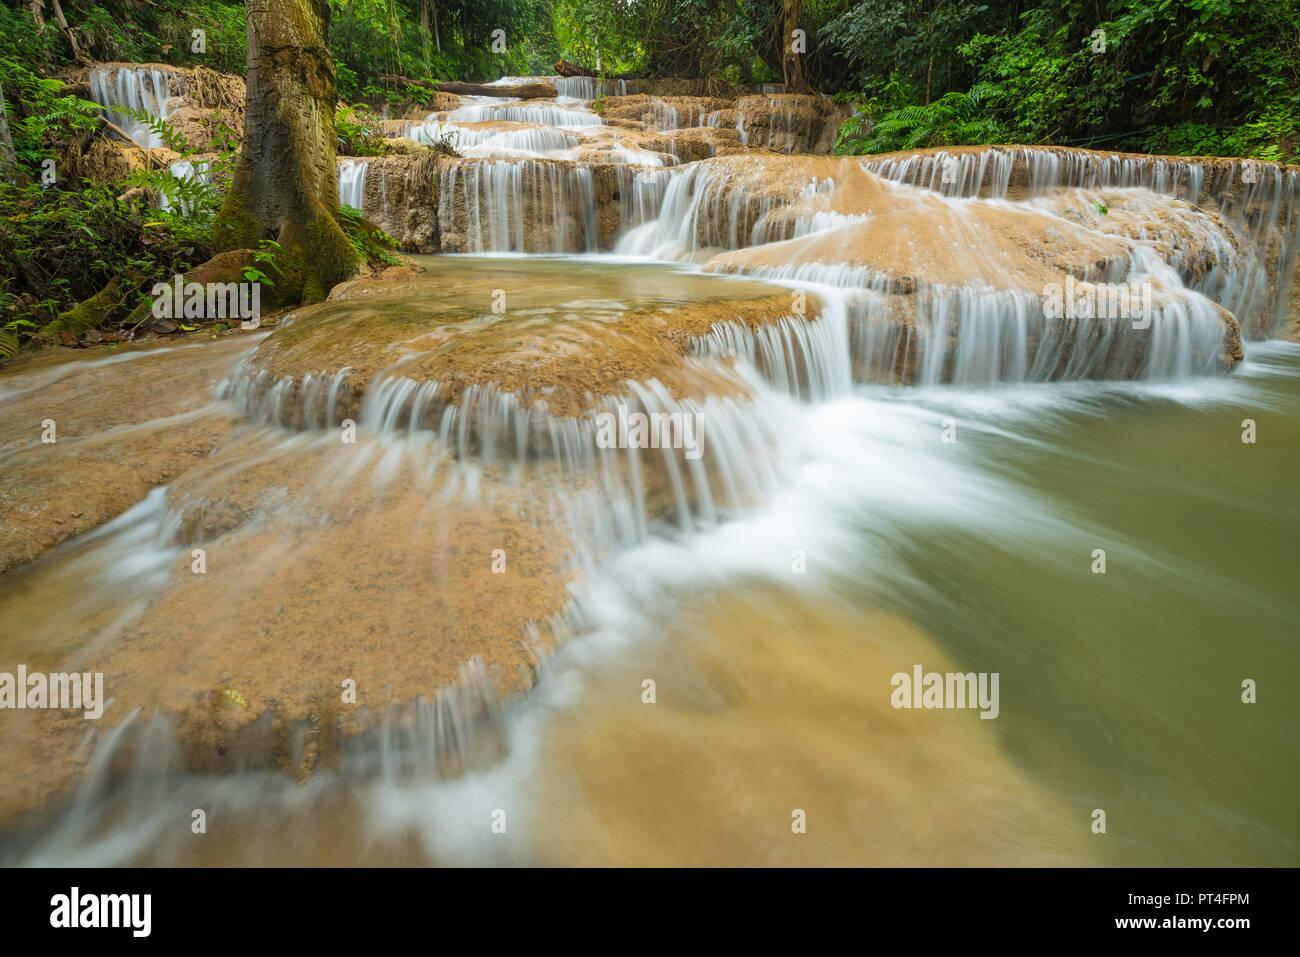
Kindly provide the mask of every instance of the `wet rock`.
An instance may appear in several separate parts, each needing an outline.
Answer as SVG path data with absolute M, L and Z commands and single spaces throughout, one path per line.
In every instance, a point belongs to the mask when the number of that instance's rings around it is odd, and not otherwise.
M 0 377 L 0 393 L 13 419 L 0 424 L 0 453 L 5 456 L 0 482 L 0 573 L 9 572 L 69 538 L 109 521 L 140 501 L 151 488 L 168 482 L 207 456 L 224 439 L 235 420 L 219 411 L 199 412 L 211 403 L 211 384 L 224 376 L 248 344 L 236 341 L 206 344 L 183 362 L 168 362 L 174 355 L 127 345 L 118 349 L 141 349 L 142 355 L 127 361 L 99 364 L 106 352 L 54 353 L 8 367 Z M 26 424 L 48 418 L 57 421 L 57 442 L 44 445 Z M 48 380 L 44 386 L 28 390 L 23 384 Z
M 266 389 L 281 379 L 301 384 L 309 373 L 318 384 L 347 368 L 347 389 L 336 392 L 342 406 L 326 416 L 337 418 L 353 410 L 379 372 L 400 361 L 401 374 L 418 382 L 441 382 L 438 401 L 423 411 L 433 422 L 466 391 L 488 387 L 519 395 L 525 406 L 542 401 L 552 415 L 577 416 L 595 407 L 602 396 L 622 394 L 628 381 L 657 381 L 679 396 L 735 393 L 735 380 L 687 366 L 692 337 L 705 334 L 719 321 L 740 321 L 754 327 L 780 320 L 793 308 L 790 291 L 760 283 L 734 283 L 681 273 L 674 289 L 664 289 L 658 275 L 619 283 L 616 299 L 596 299 L 578 274 L 568 273 L 542 283 L 525 262 L 515 269 L 504 262 L 483 276 L 456 263 L 429 260 L 430 272 L 393 281 L 362 279 L 336 287 L 329 302 L 300 310 L 259 348 L 240 372 L 244 381 Z M 508 312 L 493 313 L 494 296 L 503 285 L 508 291 Z M 279 407 L 288 412 L 296 407 L 281 390 Z M 323 412 L 314 410 L 300 421 L 316 421 Z
M 367 158 L 343 159 L 344 164 L 364 163 L 366 167 L 362 204 L 362 211 L 367 219 L 395 238 L 400 249 L 415 252 L 436 252 L 441 250 L 440 227 L 438 213 L 438 186 L 443 160 L 432 151 L 422 148 L 417 153 Z

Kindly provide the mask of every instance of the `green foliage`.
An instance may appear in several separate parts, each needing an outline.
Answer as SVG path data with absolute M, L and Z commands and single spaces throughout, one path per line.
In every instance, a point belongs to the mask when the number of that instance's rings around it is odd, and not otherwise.
M 111 111 L 128 117 L 146 126 L 152 134 L 160 138 L 166 148 L 186 156 L 190 154 L 189 146 L 185 138 L 166 121 L 151 114 L 147 111 L 140 108 L 133 108 L 118 105 L 111 107 Z
M 861 88 L 867 88 L 880 78 L 893 76 L 923 97 L 928 88 L 935 99 L 947 91 L 968 86 L 974 75 L 962 58 L 951 55 L 958 45 L 980 30 L 994 27 L 999 19 L 983 4 L 946 0 L 918 4 L 904 0 L 865 0 L 851 4 L 819 32 L 816 39 L 841 52 L 854 82 Z
M 928 104 L 912 104 L 884 112 L 870 127 L 862 118 L 853 118 L 842 126 L 837 151 L 843 153 L 875 153 L 943 146 L 998 143 L 1006 141 L 1004 129 L 985 112 L 985 104 L 998 95 L 998 88 L 990 84 L 979 84 L 967 93 L 953 91 Z
M 613 73 L 628 72 L 635 68 L 644 57 L 645 51 L 635 34 L 619 27 L 618 14 L 624 6 L 603 0 L 557 0 L 552 7 L 556 42 L 562 56 L 597 71 Z
M 120 307 L 107 314 L 108 321 L 122 319 L 143 296 L 143 290 L 128 278 L 175 274 L 208 257 L 210 252 L 193 229 L 186 229 L 181 218 L 155 209 L 144 200 L 120 201 L 116 187 L 85 184 L 82 188 L 42 187 L 35 183 L 21 185 L 0 183 L 0 307 L 4 328 L 24 339 L 117 280 L 122 281 Z
M 332 0 L 330 43 L 338 72 L 340 96 L 347 101 L 394 102 L 408 91 L 398 89 L 385 75 L 427 79 L 485 80 L 513 74 L 549 73 L 555 57 L 548 8 L 544 0 L 438 0 L 425 5 L 419 0 Z M 505 30 L 505 52 L 492 52 L 492 30 Z M 427 30 L 423 18 L 427 8 Z
M 460 153 L 458 147 L 461 131 L 457 129 L 446 129 L 440 123 L 435 134 L 430 138 L 426 145 L 433 151 L 449 157 L 460 157 Z
M 18 162 L 28 176 L 37 176 L 42 160 L 58 157 L 57 143 L 81 132 L 95 129 L 98 124 L 96 104 L 71 96 L 60 95 L 64 85 L 60 80 L 42 78 L 15 56 L 0 56 L 0 88 L 4 94 L 12 137 Z
M 269 239 L 261 239 L 259 243 L 258 251 L 254 253 L 254 265 L 244 266 L 242 272 L 245 280 L 271 287 L 275 285 L 266 272 L 257 266 L 262 265 L 273 271 L 278 275 L 280 271 L 277 265 L 277 257 L 284 253 L 284 249 L 277 241 Z
M 338 220 L 340 225 L 359 258 L 368 264 L 403 265 L 403 260 L 395 255 L 396 240 L 382 229 L 367 221 L 361 211 L 346 205 L 341 205 Z
M 232 131 L 217 114 L 208 122 L 217 124 L 217 132 L 212 141 L 213 148 L 220 151 L 216 159 L 203 161 L 205 176 L 177 173 L 170 167 L 133 170 L 126 180 L 132 186 L 139 187 L 165 199 L 165 208 L 158 214 L 175 230 L 189 236 L 196 242 L 204 241 L 206 232 L 224 202 L 224 192 L 215 184 L 228 181 L 237 160 L 236 142 Z M 153 116 L 142 109 L 119 107 L 112 109 L 143 124 L 182 160 L 192 160 L 194 152 L 186 138 L 167 121 Z
M 855 70 L 863 118 L 847 123 L 838 147 L 845 152 L 872 152 L 920 142 L 932 144 L 1001 142 L 1050 143 L 1183 154 L 1207 154 L 1295 161 L 1300 145 L 1300 0 L 1115 0 L 1082 7 L 1062 0 L 1021 3 L 1021 17 L 1013 22 L 1003 9 L 968 3 L 929 2 L 915 5 L 879 0 L 861 0 L 829 24 L 823 38 L 840 51 Z M 873 93 L 884 86 L 886 76 L 908 91 L 904 103 Z M 979 101 L 977 108 L 948 96 L 955 91 Z
M 62 0 L 61 5 L 80 50 L 95 61 L 164 62 L 184 66 L 204 65 L 223 72 L 242 72 L 246 61 L 245 4 L 223 0 L 152 0 L 148 2 L 104 3 L 93 0 Z M 32 17 L 25 9 L 0 8 L 0 34 L 7 42 L 6 53 L 33 66 L 71 61 L 73 52 L 66 36 L 50 22 L 44 31 L 37 31 Z M 203 30 L 204 52 L 195 52 L 193 30 Z
M 385 152 L 384 138 L 378 126 L 378 118 L 356 107 L 339 106 L 335 114 L 335 126 L 338 139 L 338 151 L 341 156 L 380 156 Z

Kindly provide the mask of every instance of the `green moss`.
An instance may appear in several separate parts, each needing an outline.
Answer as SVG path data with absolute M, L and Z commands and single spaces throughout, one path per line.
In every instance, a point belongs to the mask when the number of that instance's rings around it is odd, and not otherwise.
M 133 329 L 149 320 L 151 316 L 153 304 L 151 300 L 147 299 L 139 303 L 126 318 L 122 325 L 128 329 Z
M 212 231 L 214 248 L 220 251 L 257 248 L 260 237 L 260 228 L 255 218 L 249 213 L 233 189 L 220 212 L 213 221 Z
M 307 235 L 304 250 L 307 273 L 304 289 L 304 300 L 310 302 L 322 301 L 334 285 L 354 276 L 359 272 L 362 262 L 351 242 L 335 219 L 322 211 L 307 228 Z
M 71 332 L 79 337 L 83 332 L 106 323 L 121 304 L 122 297 L 119 291 L 121 279 L 114 279 L 104 289 L 82 302 L 59 314 L 57 319 L 45 326 L 38 334 L 38 338 L 47 341 L 52 341 L 58 338 L 62 332 Z
M 363 264 L 353 245 L 335 219 L 322 209 L 305 229 L 298 229 L 286 224 L 279 241 L 283 249 L 275 264 L 279 274 L 276 280 L 277 294 L 286 302 L 298 301 L 311 303 L 323 301 L 335 285 L 358 274 Z
M 43 328 L 39 334 L 39 338 L 52 340 L 58 337 L 61 332 L 68 331 L 78 335 L 88 329 L 98 326 L 105 318 L 105 310 L 92 298 L 59 315 L 57 319 Z

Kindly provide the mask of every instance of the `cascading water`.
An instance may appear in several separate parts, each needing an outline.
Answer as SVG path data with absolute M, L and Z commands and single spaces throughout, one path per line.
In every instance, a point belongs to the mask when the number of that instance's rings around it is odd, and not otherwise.
M 1147 190 L 1194 204 L 1211 205 L 1239 238 L 1245 257 L 1230 280 L 1219 272 L 1205 276 L 1198 289 L 1217 283 L 1227 286 L 1217 298 L 1255 338 L 1268 338 L 1279 333 L 1286 314 L 1290 285 L 1300 251 L 1300 172 L 1273 164 L 1254 164 L 1233 160 L 1210 163 L 1186 159 L 1096 153 L 1080 150 L 994 147 L 977 151 L 937 152 L 864 161 L 864 168 L 891 180 L 915 185 L 953 197 L 985 196 L 1002 200 L 1015 193 L 1034 199 L 1050 191 L 1073 188 L 1095 192 L 1103 190 Z
M 488 84 L 494 86 L 510 86 L 538 82 L 547 82 L 554 86 L 559 97 L 565 99 L 591 101 L 599 95 L 612 96 L 627 96 L 627 80 L 599 80 L 594 77 L 577 76 L 573 77 L 557 76 L 504 76 Z
M 126 132 L 138 145 L 147 148 L 155 148 L 165 145 L 162 136 L 150 128 L 147 122 L 116 111 L 111 107 L 122 107 L 142 111 L 157 119 L 165 120 L 168 116 L 168 100 L 183 93 L 183 84 L 180 75 L 171 71 L 139 66 L 97 66 L 91 70 L 89 82 L 92 99 L 103 108 L 104 117 Z
M 369 165 L 366 161 L 339 162 L 338 169 L 338 187 L 340 204 L 360 210 L 364 209 L 364 201 L 366 178 Z
M 585 100 L 594 100 L 599 93 L 608 96 L 627 96 L 627 80 L 606 80 L 602 82 L 593 77 L 556 77 L 551 79 L 560 96 Z
M 591 169 L 559 162 L 527 160 L 492 160 L 480 162 L 451 164 L 441 175 L 438 208 L 446 252 L 512 252 L 559 253 L 596 250 L 597 244 L 595 197 Z
M 450 123 L 515 122 L 554 126 L 562 128 L 600 125 L 602 121 L 598 115 L 575 105 L 530 101 L 503 101 L 484 97 L 481 101 L 466 104 L 439 116 L 440 120 Z
M 618 189 L 621 207 L 620 220 L 625 229 L 631 229 L 659 218 L 661 208 L 668 185 L 672 179 L 668 170 L 651 170 L 637 169 L 625 166 L 618 170 Z

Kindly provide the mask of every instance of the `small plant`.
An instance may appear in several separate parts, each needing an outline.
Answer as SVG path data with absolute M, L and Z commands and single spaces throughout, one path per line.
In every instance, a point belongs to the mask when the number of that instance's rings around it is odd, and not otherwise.
M 221 194 L 208 180 L 212 173 L 211 166 L 206 166 L 201 170 L 191 162 L 192 174 L 177 174 L 170 168 L 133 170 L 126 180 L 131 184 L 164 198 L 166 206 L 178 210 L 185 215 L 206 222 L 216 213 L 221 203 Z M 114 111 L 122 114 L 145 126 L 182 160 L 190 161 L 195 153 L 186 138 L 167 121 L 138 108 L 113 107 Z M 217 134 L 227 151 L 218 159 L 227 169 L 233 167 L 232 135 L 227 127 L 219 126 Z M 217 121 L 218 114 L 211 119 Z
M 13 358 L 17 353 L 20 346 L 20 332 L 34 331 L 39 328 L 35 322 L 22 318 L 15 318 L 4 322 L 0 327 L 0 361 Z M 10 310 L 14 297 L 5 290 L 0 289 L 0 315 Z
M 435 91 L 429 87 L 412 84 L 406 87 L 404 94 L 407 99 L 424 108 L 428 108 L 432 102 L 434 97 Z
M 386 265 L 404 265 L 403 260 L 392 254 L 396 247 L 396 240 L 382 229 L 365 220 L 362 211 L 346 205 L 340 205 L 338 223 L 361 259 L 369 264 L 380 263 Z
M 167 148 L 183 155 L 188 155 L 190 151 L 189 145 L 184 136 L 165 120 L 155 116 L 144 109 L 117 105 L 109 108 L 114 112 L 125 116 L 146 127 L 154 135 L 160 138 Z
M 986 104 L 999 95 L 999 89 L 993 84 L 979 83 L 967 93 L 951 92 L 926 105 L 913 104 L 894 108 L 885 106 L 903 98 L 899 84 L 892 78 L 881 97 L 873 97 L 858 104 L 861 115 L 849 118 L 842 126 L 836 149 L 837 153 L 879 153 L 939 146 L 978 145 L 1000 142 L 1005 138 L 1005 131 L 986 111 Z
M 340 155 L 351 156 L 376 156 L 383 155 L 385 147 L 384 138 L 377 126 L 378 118 L 368 114 L 363 114 L 356 106 L 339 107 L 335 115 L 335 125 L 339 143 L 338 149 Z
M 284 251 L 282 246 L 276 240 L 262 239 L 259 243 L 259 249 L 254 255 L 254 263 L 263 265 L 278 273 L 279 269 L 276 263 L 276 256 Z M 243 266 L 243 274 L 246 281 L 274 287 L 274 283 L 265 272 L 254 265 Z
M 453 129 L 446 130 L 439 124 L 437 134 L 429 138 L 426 144 L 427 148 L 439 154 L 454 158 L 462 156 L 457 145 L 461 134 L 461 130 Z

